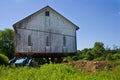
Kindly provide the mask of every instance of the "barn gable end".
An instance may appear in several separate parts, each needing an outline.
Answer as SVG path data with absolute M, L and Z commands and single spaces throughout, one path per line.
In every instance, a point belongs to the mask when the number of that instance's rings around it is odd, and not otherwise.
M 76 53 L 77 48 L 76 45 L 76 30 L 80 29 L 74 24 L 63 16 L 50 7 L 48 6 L 47 6 L 29 16 L 18 22 L 13 25 L 13 26 L 15 30 L 15 53 L 36 53 L 41 54 L 46 53 L 53 54 L 55 55 L 56 53 L 59 54 Z
M 22 23 L 26 21 L 27 22 L 28 21 L 29 22 L 33 17 L 41 14 L 41 15 L 45 15 L 45 11 L 49 11 L 53 13 L 63 19 L 65 20 L 63 21 L 65 21 L 69 24 L 70 24 L 77 30 L 80 28 L 66 18 L 56 11 L 49 6 L 47 6 L 34 13 L 19 21 L 14 24 L 13 26 L 15 29 L 16 25 L 17 25 L 17 26 L 22 24 Z

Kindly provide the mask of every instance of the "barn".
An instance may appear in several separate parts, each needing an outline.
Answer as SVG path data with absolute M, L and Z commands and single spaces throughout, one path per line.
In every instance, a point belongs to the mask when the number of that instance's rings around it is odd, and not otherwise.
M 46 6 L 38 11 L 19 21 L 13 25 L 14 31 L 14 40 L 15 56 L 26 57 L 24 56 L 39 57 L 62 57 L 70 55 L 72 55 L 76 54 L 77 50 L 76 33 L 76 31 L 80 28 L 73 23 L 60 14 L 49 6 Z

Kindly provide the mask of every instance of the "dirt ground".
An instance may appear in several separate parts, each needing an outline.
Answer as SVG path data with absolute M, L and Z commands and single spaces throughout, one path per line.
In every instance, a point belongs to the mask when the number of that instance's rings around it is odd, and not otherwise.
M 74 62 L 69 62 L 64 64 L 70 65 L 82 71 L 87 72 L 96 72 L 104 70 L 104 69 L 111 70 L 113 69 L 113 65 L 108 63 L 105 61 L 72 61 Z

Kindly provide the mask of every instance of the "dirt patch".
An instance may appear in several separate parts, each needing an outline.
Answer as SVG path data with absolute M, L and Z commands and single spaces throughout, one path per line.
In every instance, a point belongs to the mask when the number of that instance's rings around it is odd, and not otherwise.
M 85 72 L 96 72 L 104 70 L 106 68 L 108 70 L 112 70 L 113 69 L 113 65 L 108 63 L 105 61 L 72 61 L 74 62 L 64 63 L 70 65 Z

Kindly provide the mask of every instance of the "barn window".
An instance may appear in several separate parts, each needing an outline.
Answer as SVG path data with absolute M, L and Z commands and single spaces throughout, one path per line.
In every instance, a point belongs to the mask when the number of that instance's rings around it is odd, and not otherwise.
M 46 38 L 46 46 L 50 46 L 50 43 L 48 35 Z
M 63 46 L 66 46 L 66 38 L 67 37 L 63 36 Z
M 28 35 L 28 46 L 29 46 L 33 45 L 31 43 L 31 35 Z
M 45 14 L 45 16 L 49 16 L 49 11 L 46 11 Z

